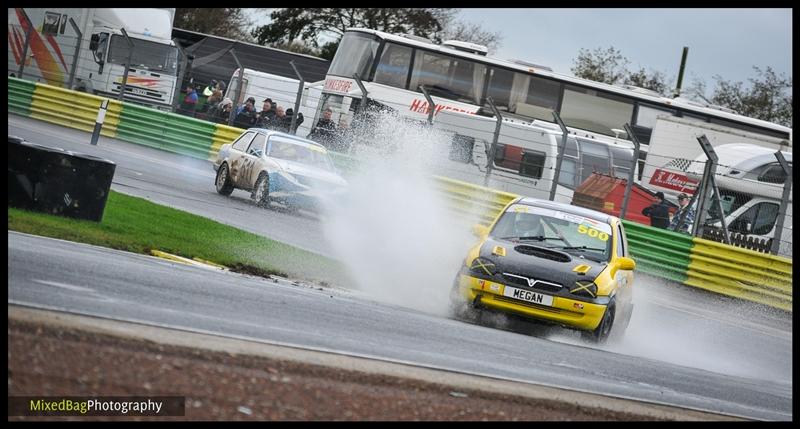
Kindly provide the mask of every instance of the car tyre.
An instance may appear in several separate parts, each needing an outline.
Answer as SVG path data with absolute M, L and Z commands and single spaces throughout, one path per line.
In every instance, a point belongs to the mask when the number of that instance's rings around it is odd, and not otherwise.
M 596 344 L 604 344 L 608 339 L 613 327 L 616 309 L 615 301 L 613 297 L 607 308 L 600 323 L 596 329 L 592 331 L 583 331 L 581 336 L 585 339 Z
M 253 193 L 253 199 L 255 199 L 256 203 L 259 207 L 267 207 L 269 204 L 269 178 L 268 173 L 262 172 L 257 179 Z
M 215 181 L 216 189 L 218 193 L 225 196 L 229 196 L 233 191 L 234 187 L 231 181 L 228 167 L 227 163 L 223 163 L 218 169 Z

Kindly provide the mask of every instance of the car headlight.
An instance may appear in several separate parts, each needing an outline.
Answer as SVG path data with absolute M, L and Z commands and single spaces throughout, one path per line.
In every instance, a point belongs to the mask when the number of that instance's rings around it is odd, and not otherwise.
M 492 276 L 499 271 L 499 267 L 490 259 L 481 257 L 476 257 L 472 262 L 469 268 L 471 273 L 486 276 Z
M 570 289 L 570 293 L 575 294 L 573 295 L 583 296 L 591 298 L 596 298 L 597 294 L 598 287 L 594 282 L 590 281 L 580 280 L 575 283 L 575 286 Z

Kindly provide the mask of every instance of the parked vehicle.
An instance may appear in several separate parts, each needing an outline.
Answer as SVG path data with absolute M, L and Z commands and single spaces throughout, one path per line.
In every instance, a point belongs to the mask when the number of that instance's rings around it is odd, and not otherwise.
M 715 151 L 719 159 L 715 179 L 720 195 L 726 223 L 730 232 L 749 238 L 754 238 L 767 242 L 775 237 L 780 207 L 786 175 L 775 156 L 775 150 L 749 144 L 728 144 L 715 147 Z M 792 198 L 790 194 L 783 225 L 779 255 L 792 257 Z M 696 158 L 686 172 L 687 177 L 699 182 L 702 178 L 706 157 L 703 155 Z M 722 227 L 721 217 L 716 207 L 716 203 L 712 200 L 707 224 L 718 228 Z M 782 151 L 782 155 L 790 166 L 792 165 L 792 152 Z
M 28 29 L 32 30 L 28 46 L 22 78 L 63 87 L 68 84 L 74 70 L 73 88 L 116 99 L 121 90 L 125 66 L 131 54 L 124 100 L 171 112 L 173 97 L 176 91 L 178 51 L 170 36 L 175 9 L 91 8 L 8 8 L 8 75 L 16 75 L 25 53 L 25 39 Z M 123 34 L 123 28 L 132 44 L 132 49 Z

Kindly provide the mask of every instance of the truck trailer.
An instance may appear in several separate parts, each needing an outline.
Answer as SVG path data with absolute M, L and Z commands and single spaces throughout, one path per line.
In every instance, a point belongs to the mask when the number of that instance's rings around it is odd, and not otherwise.
M 178 50 L 171 38 L 174 9 L 95 8 L 8 8 L 8 72 L 10 76 L 88 92 L 115 99 L 120 95 L 126 65 L 130 60 L 124 100 L 171 112 L 177 82 Z

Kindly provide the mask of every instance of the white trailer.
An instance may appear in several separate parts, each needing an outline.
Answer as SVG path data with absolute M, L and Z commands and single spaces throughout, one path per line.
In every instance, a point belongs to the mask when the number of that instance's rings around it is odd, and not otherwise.
M 261 110 L 263 102 L 267 97 L 285 109 L 294 108 L 300 81 L 296 79 L 244 68 L 242 78 L 243 86 L 240 94 L 238 86 L 238 78 L 239 69 L 234 70 L 226 90 L 225 97 L 230 98 L 235 106 L 241 106 L 250 96 L 256 100 L 255 109 Z M 323 81 L 315 83 L 304 82 L 299 111 L 303 114 L 304 122 L 298 127 L 296 135 L 304 137 L 309 134 L 314 121 L 322 91 Z
M 682 192 L 689 194 L 693 193 L 698 181 L 686 174 L 694 163 L 703 162 L 706 158 L 696 137 L 705 135 L 714 148 L 722 145 L 742 143 L 766 149 L 772 153 L 776 151 L 791 151 L 791 141 L 757 134 L 734 128 L 687 118 L 680 118 L 672 116 L 659 116 L 656 121 L 649 144 L 645 149 L 647 153 L 641 181 L 644 186 L 657 191 L 662 191 L 667 195 L 673 197 Z M 723 168 L 729 161 L 740 160 L 751 156 L 746 152 L 734 157 L 718 161 Z

